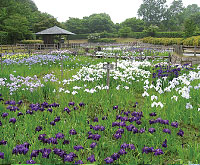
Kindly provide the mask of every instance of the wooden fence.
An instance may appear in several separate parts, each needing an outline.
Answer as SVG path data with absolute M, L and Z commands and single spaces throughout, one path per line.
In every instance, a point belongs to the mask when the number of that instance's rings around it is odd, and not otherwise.
M 193 54 L 195 56 L 198 54 L 196 53 L 200 53 L 200 46 L 192 46 L 178 45 L 174 45 L 174 47 L 173 48 L 175 53 L 179 55 L 189 54 Z
M 68 44 L 61 44 L 59 47 L 59 44 L 24 44 L 8 45 L 0 45 L 0 53 L 8 53 L 25 52 L 33 51 L 44 50 L 55 50 L 61 48 L 59 49 L 74 48 L 80 48 L 80 43 L 72 43 Z

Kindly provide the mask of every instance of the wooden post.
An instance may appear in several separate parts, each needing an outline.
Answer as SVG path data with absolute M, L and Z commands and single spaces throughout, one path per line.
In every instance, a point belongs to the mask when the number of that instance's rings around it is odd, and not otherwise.
M 61 79 L 63 79 L 63 59 L 60 53 L 61 59 Z
M 115 65 L 115 70 L 117 70 L 117 53 L 115 51 L 115 60 L 116 58 Z
M 110 80 L 110 69 L 111 71 L 114 67 L 114 65 L 109 63 L 109 61 L 107 64 L 103 64 L 103 69 L 106 69 L 107 71 L 107 79 L 106 83 L 108 87 L 107 91 L 109 94 Z
M 110 80 L 110 70 L 109 65 L 110 63 L 108 61 L 107 74 L 107 84 L 108 88 L 107 91 L 109 94 L 109 90 L 110 84 L 109 86 Z
M 3 70 L 3 64 L 2 57 L 2 53 L 0 53 L 1 63 L 1 73 Z
M 196 58 L 196 46 L 194 46 L 194 55 Z
M 171 56 L 169 52 L 168 59 L 168 70 L 170 68 Z

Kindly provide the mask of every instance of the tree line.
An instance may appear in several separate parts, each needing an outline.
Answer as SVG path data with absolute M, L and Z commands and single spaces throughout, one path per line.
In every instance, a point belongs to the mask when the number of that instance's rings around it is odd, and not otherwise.
M 168 32 L 181 31 L 185 31 L 186 36 L 191 36 L 198 32 L 200 28 L 200 8 L 198 5 L 194 4 L 184 7 L 182 0 L 174 0 L 168 7 L 166 4 L 166 0 L 143 0 L 143 2 L 140 6 L 138 10 L 138 14 L 139 18 L 134 17 L 132 18 L 128 18 L 120 23 L 113 23 L 109 15 L 105 13 L 95 14 L 88 16 L 83 17 L 82 19 L 70 17 L 69 19 L 64 22 L 58 22 L 56 18 L 49 14 L 40 12 L 35 4 L 32 0 L 0 0 L 0 45 L 4 42 L 10 43 L 14 43 L 21 40 L 26 39 L 35 39 L 35 33 L 45 29 L 56 25 L 67 30 L 77 34 L 101 33 L 103 32 L 117 34 L 127 34 L 131 32 L 146 32 L 163 31 Z

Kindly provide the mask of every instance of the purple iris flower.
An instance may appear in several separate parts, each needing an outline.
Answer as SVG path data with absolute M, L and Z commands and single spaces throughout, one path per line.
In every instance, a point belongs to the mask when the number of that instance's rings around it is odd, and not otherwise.
M 182 137 L 183 137 L 184 133 L 184 131 L 180 129 L 178 133 L 176 134 L 178 135 Z
M 68 113 L 70 113 L 71 112 L 69 108 L 67 107 L 65 107 L 64 110 L 65 111 Z
M 2 126 L 2 122 L 0 120 L 0 126 Z
M 9 123 L 12 122 L 14 124 L 16 121 L 16 119 L 14 118 L 10 118 Z
M 79 104 L 80 107 L 82 107 L 86 105 L 82 102 L 80 103 Z
M 105 164 L 109 164 L 113 163 L 114 160 L 110 157 L 108 157 L 105 159 L 103 160 L 107 163 Z
M 142 127 L 139 131 L 139 133 L 144 133 L 145 131 L 144 127 L 143 129 Z
M 54 120 L 54 122 L 56 122 L 60 121 L 60 116 L 57 116 Z
M 51 114 L 53 110 L 52 109 L 52 108 L 48 108 L 47 112 L 48 110 Z
M 114 106 L 113 105 L 113 110 L 118 109 L 118 105 Z
M 68 154 L 66 155 L 64 155 L 64 163 L 65 161 L 72 162 L 74 160 L 73 156 Z
M 76 129 L 71 129 L 69 132 L 69 134 L 74 135 L 76 135 L 78 133 L 74 130 Z
M 163 132 L 170 134 L 171 134 L 171 130 L 169 129 L 163 129 Z
M 121 138 L 121 134 L 114 134 L 114 138 L 118 139 Z
M 162 147 L 166 148 L 167 146 L 167 140 L 166 138 L 162 145 Z
M 18 112 L 17 116 L 20 116 L 24 114 L 22 112 Z
M 26 164 L 35 164 L 36 162 L 35 161 L 31 159 L 31 160 L 26 161 Z
M 121 122 L 120 121 L 119 126 L 124 127 L 126 127 L 126 123 L 123 121 L 124 122 Z
M 43 127 L 40 126 L 36 127 L 35 131 L 39 132 L 40 130 L 41 132 L 42 128 Z
M 31 114 L 29 115 L 33 114 L 33 111 L 29 110 L 28 110 L 27 109 L 26 114 Z
M 41 149 L 43 150 L 39 152 L 42 152 L 42 157 L 45 158 L 49 158 L 50 152 L 51 154 L 51 149 L 49 149 L 43 148 L 45 149 Z
M 20 100 L 16 103 L 19 105 L 21 105 L 23 103 L 22 100 Z
M 178 122 L 172 122 L 171 125 L 173 127 L 178 128 Z
M 124 133 L 124 129 L 120 128 L 116 131 L 116 134 L 123 134 Z
M 162 124 L 169 125 L 169 120 L 161 120 L 160 124 L 161 123 Z
M 149 128 L 149 130 L 148 130 L 150 133 L 154 133 L 156 131 L 155 128 Z
M 40 134 L 38 138 L 38 140 L 44 140 L 46 135 L 47 134 Z
M 132 130 L 132 131 L 134 134 L 138 133 L 138 130 L 135 126 Z
M 127 131 L 132 131 L 132 130 L 134 127 L 132 124 L 127 126 L 126 127 Z
M 3 159 L 4 159 L 4 153 L 2 152 L 0 152 L 0 158 Z
M 120 149 L 119 153 L 118 151 L 119 155 L 124 155 L 128 153 L 123 149 Z
M 63 144 L 69 144 L 69 140 L 65 140 L 64 139 Z
M 121 117 L 121 121 L 128 121 L 128 117 L 126 115 L 125 117 Z
M 90 161 L 92 163 L 97 160 L 94 159 L 96 158 L 94 157 L 96 156 L 92 155 L 86 159 L 88 160 L 86 161 Z
M 31 157 L 32 160 L 32 157 L 37 157 L 39 154 L 39 150 L 33 150 L 30 157 Z
M 129 149 L 134 150 L 135 150 L 135 148 L 134 144 L 129 144 Z
M 121 115 L 117 115 L 116 118 L 116 120 L 121 120 Z
M 6 145 L 7 143 L 7 141 L 3 140 L 1 140 L 0 143 L 0 145 Z
M 112 127 L 119 126 L 120 126 L 120 123 L 117 122 L 113 122 L 112 125 Z
M 96 116 L 93 120 L 93 122 L 98 122 L 98 118 Z
M 123 143 L 120 148 L 123 149 L 127 149 L 129 146 L 129 144 Z
M 58 144 L 57 139 L 57 138 L 52 137 L 47 140 L 51 141 L 49 142 L 53 144 Z
M 154 155 L 160 155 L 165 153 L 161 150 L 163 149 L 156 149 L 152 152 L 154 152 Z
M 152 147 L 146 147 L 144 146 L 143 150 L 142 148 L 142 153 L 146 153 L 146 154 L 150 153 L 154 151 L 154 148 Z
M 75 164 L 84 164 L 82 160 L 77 160 L 79 161 L 75 161 Z
M 99 141 L 99 140 L 101 137 L 102 136 L 98 134 L 94 134 L 93 136 L 92 134 L 92 139 L 95 140 Z
M 119 153 L 113 153 L 115 154 L 111 155 L 111 157 L 113 160 L 117 160 L 119 157 L 120 159 L 120 157 Z
M 97 143 L 94 142 L 89 146 L 93 149 L 97 144 Z
M 148 115 L 152 116 L 154 116 L 158 115 L 154 112 L 153 112 Z
M 64 137 L 64 134 L 63 134 L 59 132 L 59 133 L 56 134 L 56 138 L 61 139 L 65 138 Z
M 52 126 L 56 125 L 55 121 L 53 121 L 49 123 L 51 124 L 49 125 L 54 125 Z
M 107 120 L 107 116 L 105 116 L 101 118 L 103 119 L 101 120 Z
M 69 102 L 68 105 L 71 106 L 71 105 L 74 106 L 76 104 L 73 102 Z
M 81 149 L 85 149 L 80 145 L 76 146 L 74 146 L 74 148 L 77 152 L 78 151 Z
M 8 116 L 8 113 L 3 113 L 2 116 L 4 118 Z
M 139 120 L 137 120 L 136 123 L 137 125 L 141 125 L 143 123 Z

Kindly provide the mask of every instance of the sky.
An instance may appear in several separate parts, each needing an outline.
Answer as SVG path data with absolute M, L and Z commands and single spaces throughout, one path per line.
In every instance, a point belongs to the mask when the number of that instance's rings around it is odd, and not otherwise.
M 75 18 L 79 18 L 81 19 L 86 16 L 90 16 L 91 14 L 98 13 L 105 13 L 109 15 L 114 23 L 120 23 L 124 21 L 128 18 L 137 17 L 138 19 L 137 12 L 138 10 L 143 1 L 144 0 L 33 0 L 38 8 L 40 12 L 45 12 L 54 16 L 60 22 L 64 22 L 70 18 L 70 17 Z M 196 4 L 200 7 L 200 0 L 182 0 L 185 7 L 187 7 L 187 5 Z M 167 5 L 169 6 L 172 2 L 174 0 L 167 0 Z

